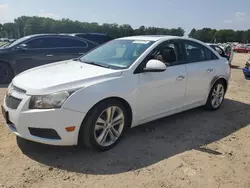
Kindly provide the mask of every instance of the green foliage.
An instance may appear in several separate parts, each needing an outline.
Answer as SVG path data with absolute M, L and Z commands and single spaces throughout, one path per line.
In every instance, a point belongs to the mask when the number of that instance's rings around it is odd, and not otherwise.
M 250 29 L 245 31 L 239 30 L 235 31 L 230 29 L 225 29 L 219 30 L 207 28 L 205 28 L 198 30 L 194 29 L 193 28 L 189 34 L 189 37 L 194 38 L 200 40 L 204 42 L 232 42 L 249 43 L 250 41 Z
M 35 16 L 31 17 L 27 16 L 22 16 L 15 19 L 14 23 L 10 23 L 0 24 L 0 37 L 13 38 L 19 38 L 28 35 L 42 33 L 73 33 L 94 32 L 98 32 L 105 33 L 115 38 L 119 37 L 135 35 L 156 35 L 154 34 L 161 35 L 168 35 L 183 36 L 185 32 L 182 28 L 175 28 L 169 29 L 152 27 L 148 27 L 142 26 L 137 29 L 134 29 L 128 24 L 119 25 L 115 23 L 110 24 L 106 23 L 100 25 L 97 23 L 91 23 L 75 21 L 68 19 L 54 20 L 50 18 L 39 17 Z

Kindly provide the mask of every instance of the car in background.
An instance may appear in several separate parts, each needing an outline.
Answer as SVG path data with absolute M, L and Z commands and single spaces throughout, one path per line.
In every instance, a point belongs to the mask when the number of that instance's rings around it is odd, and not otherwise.
M 242 69 L 243 71 L 244 76 L 246 80 L 250 80 L 250 58 L 246 63 L 245 67 Z
M 0 38 L 0 41 L 3 42 L 9 42 L 9 39 L 7 38 Z
M 218 52 L 220 56 L 226 58 L 229 62 L 231 66 L 231 63 L 233 59 L 234 53 L 232 49 L 230 48 L 232 47 L 227 46 L 223 47 L 217 44 L 211 43 L 207 43 L 207 45 L 211 47 L 216 51 Z M 226 51 L 227 49 L 227 53 Z
M 15 39 L 9 39 L 8 43 L 9 42 L 11 43 L 17 40 Z
M 242 45 L 236 45 L 238 46 L 234 46 L 233 50 L 234 52 L 243 53 L 250 53 L 250 46 Z
M 113 40 L 114 39 L 110 36 L 104 33 L 74 33 L 69 35 L 79 37 L 86 39 L 87 39 L 94 42 L 98 43 L 100 45 L 109 41 Z
M 10 82 L 14 76 L 28 69 L 46 64 L 64 60 L 72 59 L 80 56 L 84 54 L 99 45 L 95 43 L 86 39 L 71 36 L 52 34 L 39 34 L 37 35 L 32 35 L 21 38 L 0 48 L 0 84 L 5 84 Z
M 0 48 L 4 48 L 3 47 L 8 45 L 9 44 L 5 42 L 5 43 L 0 44 Z
M 113 40 L 98 47 L 79 58 L 60 62 L 35 68 L 17 75 L 9 86 L 3 102 L 2 111 L 4 115 L 6 124 L 13 133 L 20 137 L 37 142 L 54 145 L 84 145 L 97 150 L 108 150 L 118 143 L 126 129 L 170 115 L 200 106 L 204 106 L 212 111 L 219 109 L 223 102 L 230 76 L 230 69 L 228 61 L 202 42 L 184 37 L 170 36 L 133 36 Z

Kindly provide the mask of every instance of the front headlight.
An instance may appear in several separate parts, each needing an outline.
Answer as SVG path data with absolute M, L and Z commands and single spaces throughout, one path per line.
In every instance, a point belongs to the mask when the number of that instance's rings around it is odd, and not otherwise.
M 60 108 L 62 105 L 70 95 L 70 93 L 66 91 L 61 91 L 63 92 L 59 92 L 47 95 L 37 96 L 32 96 L 30 100 L 29 107 L 31 109 L 47 109 Z

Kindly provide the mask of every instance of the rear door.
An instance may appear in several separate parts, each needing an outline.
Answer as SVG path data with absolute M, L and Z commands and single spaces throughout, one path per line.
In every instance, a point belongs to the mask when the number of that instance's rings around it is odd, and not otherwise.
M 211 50 L 204 46 L 198 43 L 191 41 L 187 40 L 183 40 L 183 47 L 185 58 L 187 63 L 186 66 L 187 75 L 186 98 L 186 105 L 189 105 L 201 102 L 205 100 L 206 100 L 210 87 L 210 84 L 217 74 L 217 70 L 218 64 L 220 60 Z
M 48 46 L 48 52 L 47 57 L 50 57 L 50 59 L 53 59 L 53 62 L 71 59 L 76 58 L 82 55 L 83 55 L 92 49 L 97 46 L 96 44 L 82 40 L 72 37 L 66 37 L 56 36 L 54 37 L 50 37 L 49 43 L 47 44 Z

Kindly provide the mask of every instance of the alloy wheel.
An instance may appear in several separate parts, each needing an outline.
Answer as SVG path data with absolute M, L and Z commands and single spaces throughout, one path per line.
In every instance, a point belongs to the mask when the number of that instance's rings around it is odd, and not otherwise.
M 214 88 L 212 92 L 212 98 L 211 103 L 214 108 L 218 108 L 221 104 L 223 100 L 225 92 L 224 87 L 222 84 L 217 84 Z
M 98 118 L 95 124 L 94 131 L 94 136 L 97 143 L 101 146 L 106 147 L 111 145 L 117 141 L 121 134 L 123 130 L 124 126 L 124 122 L 125 120 L 123 111 L 118 107 L 116 106 L 113 106 L 109 107 L 102 112 Z

